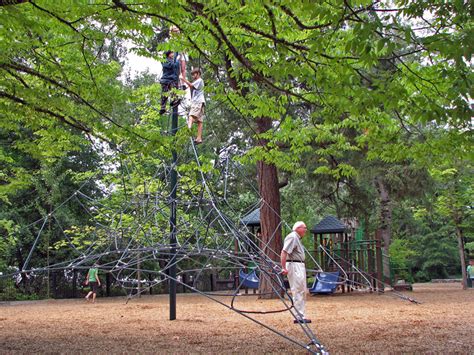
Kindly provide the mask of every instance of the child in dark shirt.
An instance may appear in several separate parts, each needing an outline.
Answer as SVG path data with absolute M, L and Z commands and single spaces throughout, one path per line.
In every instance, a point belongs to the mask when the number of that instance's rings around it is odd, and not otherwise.
M 162 65 L 162 76 L 160 80 L 160 84 L 162 85 L 161 108 L 159 112 L 160 115 L 166 113 L 166 104 L 169 96 L 171 96 L 171 105 L 174 106 L 179 104 L 179 100 L 175 94 L 169 94 L 169 92 L 173 90 L 178 88 L 180 69 L 180 65 L 179 61 L 175 60 L 175 53 L 171 51 L 165 52 L 166 57 L 166 61 Z

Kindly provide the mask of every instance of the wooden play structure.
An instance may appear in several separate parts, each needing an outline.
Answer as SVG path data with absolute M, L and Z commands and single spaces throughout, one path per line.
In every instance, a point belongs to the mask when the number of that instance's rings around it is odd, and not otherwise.
M 258 241 L 256 241 L 254 236 L 258 233 L 257 232 L 260 228 L 260 208 L 256 208 L 243 217 L 240 219 L 241 224 L 246 226 L 250 232 L 248 236 L 254 243 L 258 243 Z
M 327 216 L 317 224 L 310 230 L 313 235 L 314 241 L 314 257 L 324 271 L 329 272 L 334 272 L 338 271 L 342 268 L 347 276 L 347 280 L 339 286 L 343 292 L 350 292 L 355 289 L 363 287 L 367 287 L 367 278 L 371 282 L 373 289 L 383 290 L 382 275 L 382 250 L 381 239 L 378 232 L 371 238 L 364 238 L 363 230 L 352 220 L 346 224 L 333 216 Z
M 249 265 L 244 269 L 236 270 L 235 285 L 241 285 L 241 287 L 247 294 L 251 289 L 254 294 L 257 293 L 259 286 L 259 278 L 257 274 L 253 265 Z M 255 236 L 258 232 L 260 228 L 260 210 L 261 209 L 257 208 L 241 218 L 240 223 L 246 226 L 249 230 L 248 238 L 256 245 L 258 245 L 258 240 L 256 240 Z M 252 253 L 253 251 L 251 247 L 246 251 Z M 237 244 L 236 246 L 235 246 L 237 251 Z
M 333 216 L 326 216 L 310 230 L 313 237 L 314 249 L 308 251 L 314 255 L 315 260 L 321 267 L 324 272 L 319 275 L 307 275 L 310 277 L 315 276 L 325 278 L 327 273 L 333 273 L 338 272 L 339 277 L 338 288 L 343 292 L 350 292 L 355 289 L 366 288 L 368 279 L 374 290 L 384 290 L 382 266 L 383 253 L 381 237 L 377 232 L 372 236 L 365 236 L 363 231 L 356 219 L 348 219 L 344 222 Z M 250 232 L 249 236 L 255 243 L 254 236 L 260 227 L 260 210 L 257 208 L 241 218 L 241 223 L 247 226 Z M 322 285 L 316 286 L 317 281 L 312 287 L 316 290 Z M 333 292 L 337 288 L 331 287 Z

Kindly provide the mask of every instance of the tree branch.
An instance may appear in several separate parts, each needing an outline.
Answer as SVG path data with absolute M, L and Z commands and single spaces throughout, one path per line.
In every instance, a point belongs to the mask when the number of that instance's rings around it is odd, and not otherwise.
M 144 137 L 137 133 L 120 124 L 114 120 L 106 114 L 98 109 L 93 105 L 83 98 L 82 96 L 71 90 L 67 87 L 54 79 L 46 76 L 28 67 L 15 63 L 0 63 L 0 68 L 8 68 L 23 72 L 37 77 L 64 90 L 64 91 L 70 95 L 80 103 L 84 105 L 114 125 L 125 131 L 146 141 L 149 141 L 149 139 Z
M 19 4 L 27 2 L 29 2 L 29 0 L 0 0 L 0 6 L 18 5 Z
M 239 52 L 229 39 L 220 25 L 217 18 L 208 16 L 208 14 L 202 10 L 204 10 L 203 5 L 192 1 L 188 1 L 189 4 L 192 5 L 199 15 L 208 20 L 214 27 L 217 31 L 220 37 L 216 37 L 218 35 L 211 32 L 217 40 L 222 40 L 233 55 L 240 63 L 252 73 L 254 81 L 265 84 L 276 91 L 285 93 L 291 96 L 296 97 L 305 102 L 313 104 L 314 103 L 307 99 L 303 96 L 291 91 L 280 87 L 267 78 L 261 73 L 255 69 L 253 63 L 246 58 L 243 54 Z
M 248 24 L 244 23 L 240 23 L 240 26 L 248 31 L 269 39 L 276 43 L 284 44 L 286 46 L 291 47 L 297 50 L 302 51 L 307 51 L 310 49 L 309 48 L 305 46 L 292 43 L 284 39 L 279 38 L 274 35 L 266 33 L 260 30 L 254 28 Z
M 46 114 L 53 117 L 57 119 L 61 122 L 66 124 L 74 128 L 87 133 L 92 133 L 92 130 L 86 126 L 76 119 L 69 117 L 73 122 L 69 121 L 67 117 L 59 114 L 52 111 L 35 105 L 13 95 L 7 93 L 3 91 L 0 91 L 0 97 L 3 97 L 15 102 L 31 108 L 37 112 Z
M 284 5 L 280 5 L 280 7 L 287 15 L 293 19 L 300 29 L 313 30 L 320 29 L 332 26 L 333 24 L 332 22 L 323 24 L 315 25 L 307 25 L 303 24 L 301 20 L 287 7 Z M 361 8 L 357 10 L 352 10 L 352 14 L 356 14 L 367 11 L 372 9 L 374 5 L 378 3 L 380 1 L 377 1 L 365 7 Z M 350 19 L 351 17 L 352 16 L 348 15 L 341 18 L 340 22 L 342 22 Z
M 116 122 L 91 104 L 80 95 L 54 79 L 46 76 L 28 67 L 15 63 L 0 63 L 0 68 L 9 68 L 29 74 L 37 77 L 55 86 L 59 87 L 76 99 L 81 103 L 88 107 L 93 111 L 97 113 L 113 124 L 120 128 L 125 129 L 123 126 Z
M 42 11 L 57 19 L 57 20 L 71 28 L 73 31 L 79 34 L 83 37 L 86 38 L 83 33 L 76 29 L 72 24 L 72 23 L 62 18 L 48 10 L 41 7 L 32 1 L 30 1 L 33 7 L 37 8 L 37 9 Z

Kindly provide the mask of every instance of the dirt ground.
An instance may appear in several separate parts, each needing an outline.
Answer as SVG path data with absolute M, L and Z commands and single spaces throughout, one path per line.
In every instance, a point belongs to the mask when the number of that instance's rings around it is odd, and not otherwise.
M 83 300 L 54 300 L 27 302 L 0 303 L 0 354 L 19 353 L 191 353 L 305 353 L 303 348 L 251 321 L 216 302 L 195 294 L 179 294 L 177 300 L 177 320 L 169 321 L 168 297 L 163 295 L 157 296 L 145 296 L 125 304 L 125 298 L 100 298 L 94 305 Z M 422 303 L 418 305 L 405 301 L 388 293 L 381 295 L 363 293 L 340 294 L 307 298 L 307 317 L 314 321 L 309 327 L 331 353 L 473 353 L 474 289 L 463 291 L 459 283 L 449 284 L 414 284 L 414 291 L 404 293 Z M 301 327 L 293 324 L 291 315 L 287 312 L 262 315 L 254 315 L 255 319 L 274 328 L 278 331 L 303 342 L 306 338 Z M 280 308 L 282 302 L 274 300 L 259 300 L 254 296 L 243 296 L 236 299 L 234 306 L 242 310 L 267 310 Z M 230 304 L 230 297 L 219 297 L 220 301 Z

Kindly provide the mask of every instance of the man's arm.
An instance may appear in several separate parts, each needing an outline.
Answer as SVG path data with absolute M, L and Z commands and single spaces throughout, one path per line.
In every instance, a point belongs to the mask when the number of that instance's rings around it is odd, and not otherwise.
M 100 281 L 98 273 L 97 273 L 96 277 L 99 287 L 101 285 L 101 281 Z
M 184 75 L 181 75 L 180 77 L 183 82 L 191 88 L 193 86 L 192 83 L 187 80 Z
M 286 268 L 286 262 L 288 255 L 288 253 L 284 250 L 282 250 L 280 257 L 281 257 L 281 261 L 282 273 L 283 275 L 287 275 L 288 274 L 288 270 Z
M 182 55 L 180 61 L 179 60 L 180 64 L 180 71 L 183 77 L 186 77 L 186 62 L 185 57 L 186 56 Z

